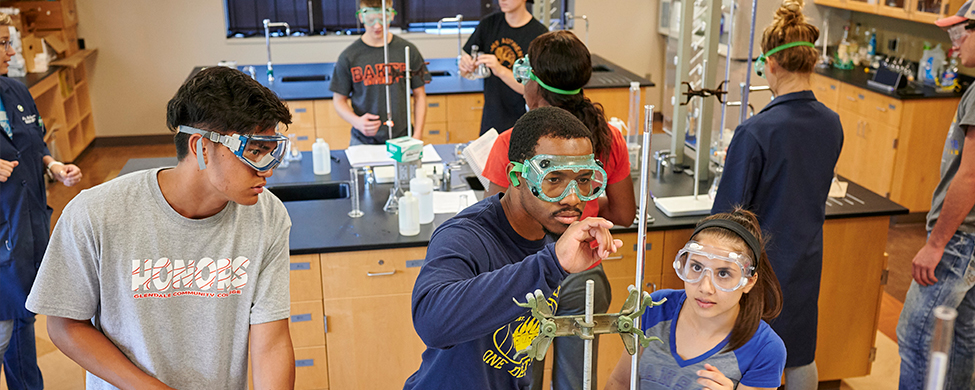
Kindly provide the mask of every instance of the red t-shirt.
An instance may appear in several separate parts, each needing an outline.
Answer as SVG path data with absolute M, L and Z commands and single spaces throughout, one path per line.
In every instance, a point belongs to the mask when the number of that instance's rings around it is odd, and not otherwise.
M 612 136 L 611 150 L 609 156 L 597 156 L 599 160 L 603 162 L 609 184 L 613 184 L 628 177 L 630 173 L 630 166 L 627 146 L 620 131 L 612 125 L 608 125 Z M 493 183 L 506 188 L 510 185 L 506 174 L 506 167 L 509 162 L 508 156 L 511 134 L 510 128 L 499 135 L 491 150 L 483 171 L 482 175 Z M 598 215 L 599 206 L 598 201 L 595 199 L 586 203 L 581 219 Z

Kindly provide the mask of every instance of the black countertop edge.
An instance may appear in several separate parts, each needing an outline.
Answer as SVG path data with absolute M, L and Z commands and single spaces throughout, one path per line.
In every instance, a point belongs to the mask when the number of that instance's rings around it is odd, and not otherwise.
M 7 77 L 11 79 L 16 80 L 26 85 L 28 89 L 39 83 L 48 77 L 56 73 L 63 67 L 55 65 L 51 65 L 46 72 L 40 73 L 27 73 L 27 75 L 23 77 L 10 77 L 2 74 L 3 77 Z
M 959 92 L 945 93 L 936 91 L 935 87 L 927 86 L 917 88 L 909 86 L 907 88 L 893 92 L 875 88 L 870 86 L 867 82 L 873 78 L 873 72 L 867 73 L 864 66 L 858 66 L 853 69 L 848 70 L 844 70 L 831 67 L 825 68 L 815 67 L 814 73 L 842 82 L 874 92 L 883 95 L 903 100 L 931 99 L 946 98 L 959 98 L 963 95 L 964 89 Z

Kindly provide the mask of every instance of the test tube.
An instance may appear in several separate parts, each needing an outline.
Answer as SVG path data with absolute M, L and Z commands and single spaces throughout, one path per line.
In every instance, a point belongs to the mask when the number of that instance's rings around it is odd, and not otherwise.
M 350 168 L 350 182 L 351 192 L 352 210 L 348 213 L 349 217 L 354 218 L 358 218 L 364 215 L 360 208 L 359 191 L 359 187 L 358 170 L 355 168 Z
M 954 332 L 953 331 L 953 325 L 958 313 L 955 309 L 945 306 L 939 306 L 935 308 L 933 313 L 936 320 L 931 347 L 925 390 L 943 390 L 945 386 L 945 377 L 951 351 L 951 344 Z

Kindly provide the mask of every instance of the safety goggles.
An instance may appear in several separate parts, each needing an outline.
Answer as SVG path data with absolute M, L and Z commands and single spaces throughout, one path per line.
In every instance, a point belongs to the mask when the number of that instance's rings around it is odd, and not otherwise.
M 559 202 L 574 191 L 581 201 L 586 202 L 598 198 L 605 190 L 607 176 L 605 171 L 595 159 L 593 154 L 581 156 L 570 156 L 546 155 L 542 154 L 534 156 L 523 163 L 513 162 L 514 168 L 509 174 L 513 185 L 521 184 L 517 178 L 518 172 L 525 180 L 534 196 L 549 202 Z
M 778 46 L 772 49 L 768 52 L 761 55 L 755 63 L 755 70 L 757 75 L 764 78 L 765 76 L 765 66 L 769 57 L 774 54 L 780 51 L 790 48 L 800 46 L 815 47 L 813 43 L 802 41 L 798 41 L 785 44 Z
M 948 34 L 951 41 L 953 47 L 960 47 L 964 41 L 971 33 L 970 28 L 975 28 L 975 24 L 972 20 L 964 23 L 959 23 L 951 26 L 944 29 Z
M 383 22 L 383 11 L 381 8 L 369 7 L 363 7 L 356 12 L 356 14 L 360 19 L 365 27 L 370 27 Z M 392 8 L 386 8 L 385 15 L 387 21 L 390 21 L 398 13 Z
M 187 126 L 179 126 L 178 132 L 190 134 L 199 134 L 204 136 L 197 140 L 197 151 L 202 150 L 202 139 L 206 138 L 213 142 L 226 146 L 238 159 L 259 172 L 266 172 L 276 167 L 281 161 L 287 147 L 288 138 L 282 134 L 268 135 L 246 135 L 236 134 L 224 135 L 216 132 L 203 130 Z M 206 169 L 202 153 L 198 152 L 197 157 L 200 170 Z
M 565 90 L 548 85 L 535 76 L 533 72 L 527 55 L 520 59 L 516 60 L 512 68 L 513 75 L 516 81 L 524 85 L 530 80 L 537 82 L 542 88 L 558 94 L 567 95 L 574 95 L 581 92 L 581 88 L 572 90 Z
M 716 289 L 726 292 L 732 292 L 744 286 L 750 277 L 754 276 L 754 267 L 749 256 L 738 252 L 731 252 L 708 246 L 703 245 L 695 241 L 689 241 L 678 253 L 673 264 L 679 278 L 688 283 L 698 283 L 704 278 L 705 274 L 709 275 L 712 284 Z

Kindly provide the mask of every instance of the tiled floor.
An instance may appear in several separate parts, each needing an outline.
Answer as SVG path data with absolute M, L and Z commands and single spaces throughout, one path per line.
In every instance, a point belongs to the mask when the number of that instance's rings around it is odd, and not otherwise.
M 899 360 L 894 331 L 902 303 L 897 296 L 905 292 L 910 281 L 910 260 L 924 241 L 924 228 L 908 224 L 892 227 L 888 243 L 891 273 L 890 284 L 882 300 L 879 328 L 877 338 L 877 358 L 873 365 L 872 375 L 844 380 L 840 388 L 851 390 L 875 390 L 896 389 L 899 366 Z M 107 178 L 114 177 L 128 159 L 138 157 L 162 157 L 175 155 L 172 144 L 130 147 L 109 147 L 92 148 L 77 162 L 86 176 L 77 187 L 68 188 L 58 185 L 51 186 L 49 203 L 55 209 L 54 220 L 58 217 L 65 204 L 81 190 L 102 182 Z M 45 380 L 45 387 L 50 390 L 84 390 L 84 370 L 60 352 L 47 337 L 45 316 L 39 316 L 36 325 L 39 360 Z M 5 382 L 0 379 L 0 390 L 7 390 Z

